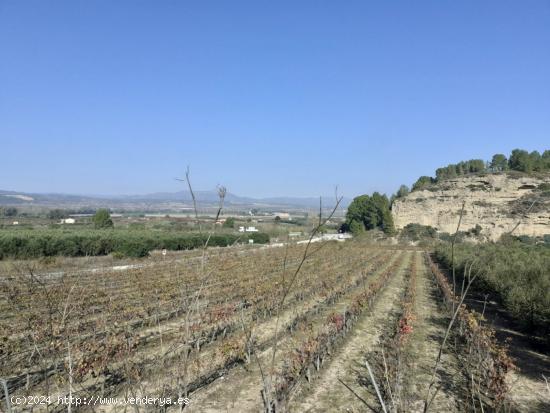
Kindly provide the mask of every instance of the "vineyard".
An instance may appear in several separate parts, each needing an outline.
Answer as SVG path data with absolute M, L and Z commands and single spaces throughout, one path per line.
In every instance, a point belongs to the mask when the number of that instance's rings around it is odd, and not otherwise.
M 357 241 L 255 249 L 231 248 L 222 253 L 196 252 L 180 258 L 170 257 L 146 266 L 129 266 L 123 271 L 67 271 L 45 275 L 29 268 L 15 267 L 0 277 L 0 376 L 3 380 L 0 407 L 6 411 L 21 411 L 30 407 L 11 404 L 13 396 L 52 395 L 52 402 L 35 407 L 35 411 L 65 411 L 67 407 L 57 403 L 58 397 L 103 398 L 127 398 L 190 399 L 183 411 L 196 412 L 243 411 L 393 411 L 499 411 L 546 406 L 547 399 L 516 399 L 510 376 L 520 374 L 506 348 L 480 314 L 468 309 L 450 285 L 447 277 L 425 252 L 397 247 L 377 247 Z M 184 406 L 158 403 L 152 406 L 133 406 L 130 411 L 177 411 Z M 93 406 L 75 406 L 74 411 L 120 411 L 120 406 L 105 404 Z

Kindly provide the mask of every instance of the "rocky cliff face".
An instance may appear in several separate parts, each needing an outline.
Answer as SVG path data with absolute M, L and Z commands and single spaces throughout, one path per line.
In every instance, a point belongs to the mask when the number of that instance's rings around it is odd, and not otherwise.
M 520 224 L 514 231 L 514 235 L 542 236 L 550 233 L 550 175 L 534 177 L 516 174 L 488 174 L 484 176 L 470 176 L 442 181 L 426 189 L 412 192 L 404 198 L 397 199 L 391 208 L 395 226 L 399 229 L 410 223 L 414 223 L 431 226 L 442 232 L 455 233 L 463 200 L 465 204 L 465 212 L 462 220 L 461 231 L 466 231 L 480 225 L 482 229 L 481 234 L 492 240 L 498 239 L 501 235 L 510 231 L 520 220 Z M 526 212 L 531 207 L 530 212 Z

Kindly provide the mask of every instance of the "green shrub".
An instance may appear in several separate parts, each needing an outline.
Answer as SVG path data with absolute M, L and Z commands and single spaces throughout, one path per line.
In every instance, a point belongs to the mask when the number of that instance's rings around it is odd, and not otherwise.
M 118 256 L 122 255 L 122 256 L 139 258 L 144 257 L 149 255 L 149 250 L 147 245 L 142 242 L 135 240 L 131 239 L 131 240 L 124 241 L 119 244 L 113 252 Z
M 405 225 L 400 234 L 402 238 L 414 241 L 418 241 L 422 239 L 432 239 L 436 237 L 437 231 L 433 227 L 412 223 Z
M 470 245 L 472 244 L 456 244 L 455 249 L 455 260 L 457 273 L 462 274 L 465 266 L 475 260 L 474 268 L 478 275 L 478 280 L 475 287 L 496 293 L 501 302 L 510 312 L 516 318 L 531 328 L 537 329 L 544 334 L 550 331 L 550 248 L 544 244 L 536 245 L 528 245 L 513 239 L 509 239 L 504 242 Z M 450 266 L 451 258 L 450 245 L 442 244 L 436 248 L 436 258 L 445 265 Z
M 125 256 L 122 252 L 118 251 L 116 251 L 112 253 L 112 257 L 116 259 L 121 259 L 125 257 Z
M 228 217 L 224 223 L 223 222 L 223 227 L 226 228 L 234 228 L 235 224 L 235 219 L 231 217 L 229 219 Z
M 361 234 L 365 232 L 365 228 L 363 223 L 359 221 L 355 221 L 354 219 L 349 225 L 349 230 L 356 236 Z
M 99 209 L 95 214 L 92 219 L 95 228 L 98 229 L 111 228 L 114 226 L 108 210 L 106 209 Z
M 256 232 L 258 233 L 253 233 L 247 237 L 249 238 L 247 239 L 251 239 L 255 242 L 253 243 L 264 244 L 269 243 L 269 235 L 265 233 Z
M 142 257 L 148 255 L 149 251 L 156 249 L 185 250 L 202 247 L 208 238 L 207 234 L 187 233 L 183 234 L 169 231 L 155 231 L 119 229 L 114 229 L 109 231 L 81 229 L 65 230 L 58 230 L 44 229 L 31 231 L 25 230 L 4 229 L 0 231 L 0 259 L 11 258 L 19 259 L 36 258 L 46 256 L 89 256 L 106 255 L 114 252 L 133 257 Z M 231 234 L 213 234 L 208 241 L 208 245 L 212 247 L 217 246 L 224 247 L 238 242 L 247 243 L 249 239 L 253 239 L 255 243 L 262 244 L 270 242 L 268 234 L 262 233 L 254 233 L 246 236 Z

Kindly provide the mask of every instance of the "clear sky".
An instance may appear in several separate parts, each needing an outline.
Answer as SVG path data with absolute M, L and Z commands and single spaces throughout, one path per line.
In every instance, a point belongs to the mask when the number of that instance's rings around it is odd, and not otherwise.
M 419 175 L 432 174 L 436 167 L 469 158 L 489 158 L 495 152 L 509 153 L 515 147 L 541 150 L 550 148 L 550 0 L 444 1 L 224 1 L 0 0 L 0 189 L 89 194 L 124 194 L 179 190 L 182 184 L 174 180 L 190 164 L 196 189 L 210 189 L 222 183 L 233 193 L 250 196 L 313 196 L 331 194 L 336 183 L 346 197 L 373 191 L 394 192 L 401 183 L 411 184 Z

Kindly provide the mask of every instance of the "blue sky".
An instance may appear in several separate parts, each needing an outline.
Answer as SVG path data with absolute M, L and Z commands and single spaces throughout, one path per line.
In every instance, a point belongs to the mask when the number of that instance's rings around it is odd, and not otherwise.
M 190 165 L 196 189 L 210 189 L 222 183 L 233 193 L 251 196 L 313 196 L 332 193 L 335 183 L 347 197 L 376 190 L 391 193 L 402 183 L 411 184 L 419 175 L 432 174 L 436 167 L 469 158 L 488 158 L 495 152 L 509 153 L 515 147 L 541 150 L 550 148 L 550 1 L 272 1 L 46 1 L 0 0 L 0 189 L 91 194 L 121 194 L 179 190 L 182 184 L 174 180 Z

